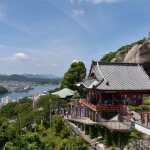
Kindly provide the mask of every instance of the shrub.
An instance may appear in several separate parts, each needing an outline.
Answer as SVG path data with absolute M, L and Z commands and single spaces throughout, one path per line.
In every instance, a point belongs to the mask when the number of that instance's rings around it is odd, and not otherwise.
M 132 138 L 139 139 L 141 137 L 137 134 L 139 133 L 133 132 L 132 131 L 130 135 Z

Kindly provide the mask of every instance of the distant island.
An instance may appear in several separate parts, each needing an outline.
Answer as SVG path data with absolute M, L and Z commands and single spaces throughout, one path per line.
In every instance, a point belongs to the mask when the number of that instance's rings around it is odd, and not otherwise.
M 0 87 L 0 94 L 7 93 L 8 91 L 5 87 L 1 86 Z

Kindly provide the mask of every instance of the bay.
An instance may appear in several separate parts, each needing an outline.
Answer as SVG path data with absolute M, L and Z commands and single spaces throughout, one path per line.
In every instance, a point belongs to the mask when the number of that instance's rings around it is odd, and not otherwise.
M 61 85 L 57 84 L 51 84 L 49 85 L 43 85 L 33 86 L 34 89 L 32 90 L 27 91 L 29 92 L 14 92 L 2 94 L 0 94 L 0 102 L 1 100 L 1 99 L 7 96 L 11 98 L 12 100 L 16 100 L 21 97 L 27 97 L 32 96 L 37 93 L 43 93 L 41 92 L 52 90 L 59 87 Z

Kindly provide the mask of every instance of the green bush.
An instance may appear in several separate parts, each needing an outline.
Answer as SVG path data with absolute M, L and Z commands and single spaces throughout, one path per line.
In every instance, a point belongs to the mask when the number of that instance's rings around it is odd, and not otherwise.
M 141 137 L 137 134 L 139 133 L 133 132 L 132 131 L 130 135 L 132 138 L 139 139 Z
M 97 128 L 96 130 L 95 126 L 91 126 L 93 125 L 89 126 L 89 130 L 90 136 L 91 139 L 97 137 Z
M 138 111 L 142 109 L 138 106 L 139 107 L 128 105 L 129 109 L 132 111 Z
M 107 129 L 105 129 L 104 142 L 107 147 L 111 146 L 112 144 L 111 136 L 110 135 L 110 131 Z
M 139 107 L 143 110 L 149 111 L 150 109 L 150 107 L 147 105 L 140 105 Z
M 149 97 L 144 99 L 144 104 L 146 105 L 150 105 L 150 98 Z

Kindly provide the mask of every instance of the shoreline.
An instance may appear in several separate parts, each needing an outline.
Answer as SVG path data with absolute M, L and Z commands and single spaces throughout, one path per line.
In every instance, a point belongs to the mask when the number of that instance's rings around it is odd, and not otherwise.
M 34 86 L 34 89 L 32 90 L 30 90 L 26 92 L 11 92 L 0 94 L 0 102 L 1 100 L 1 99 L 7 96 L 11 98 L 12 100 L 16 100 L 20 97 L 28 97 L 35 94 L 44 92 L 45 91 L 49 91 L 59 87 L 61 85 L 59 84 L 50 84 L 48 85 L 40 85 Z

